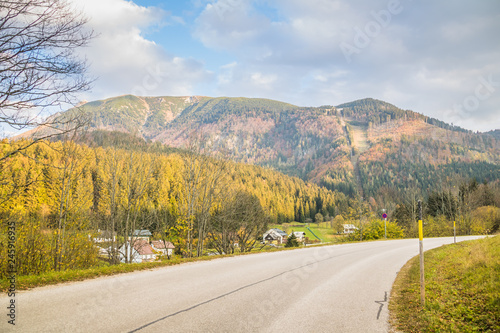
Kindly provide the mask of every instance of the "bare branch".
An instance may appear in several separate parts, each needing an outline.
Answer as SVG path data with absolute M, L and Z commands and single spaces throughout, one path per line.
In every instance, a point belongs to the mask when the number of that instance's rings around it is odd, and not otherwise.
M 62 124 L 58 117 L 50 117 L 42 121 L 39 116 L 46 111 L 61 110 L 77 103 L 76 94 L 89 89 L 92 81 L 87 76 L 87 62 L 78 58 L 75 53 L 76 49 L 87 45 L 94 35 L 94 31 L 84 28 L 88 20 L 79 13 L 74 13 L 69 3 L 64 0 L 13 0 L 11 1 L 0 1 L 0 125 L 7 125 L 15 129 L 25 129 L 40 126 L 60 128 Z M 53 132 L 47 132 L 45 138 L 53 136 Z M 38 137 L 33 144 L 43 137 Z

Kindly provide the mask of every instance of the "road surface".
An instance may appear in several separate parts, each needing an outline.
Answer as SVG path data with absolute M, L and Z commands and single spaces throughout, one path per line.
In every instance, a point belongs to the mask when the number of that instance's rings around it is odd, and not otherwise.
M 44 287 L 16 294 L 16 329 L 6 322 L 8 295 L 0 295 L 0 303 L 5 313 L 0 324 L 0 332 L 169 332 L 388 332 L 388 297 L 397 272 L 412 257 L 418 254 L 418 240 L 410 239 L 338 245 L 226 258 L 143 271 L 54 286 Z M 453 242 L 453 238 L 424 239 L 425 250 Z M 458 237 L 459 241 L 478 237 Z

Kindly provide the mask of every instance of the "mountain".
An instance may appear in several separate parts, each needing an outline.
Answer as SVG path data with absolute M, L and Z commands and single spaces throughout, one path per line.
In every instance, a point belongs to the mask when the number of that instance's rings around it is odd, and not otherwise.
M 116 131 L 129 134 L 148 141 L 159 142 L 172 147 L 184 147 L 196 136 L 203 135 L 202 148 L 218 149 L 225 152 L 236 161 L 268 167 L 352 196 L 383 198 L 393 191 L 400 192 L 409 188 L 416 188 L 423 194 L 454 181 L 474 177 L 480 182 L 500 179 L 500 140 L 496 135 L 477 134 L 409 110 L 403 110 L 389 103 L 369 98 L 335 106 L 303 107 L 267 99 L 190 96 L 186 97 L 140 97 L 127 95 L 84 104 L 79 109 L 89 115 L 91 135 L 102 137 L 102 131 Z M 59 116 L 66 117 L 74 113 L 74 108 Z

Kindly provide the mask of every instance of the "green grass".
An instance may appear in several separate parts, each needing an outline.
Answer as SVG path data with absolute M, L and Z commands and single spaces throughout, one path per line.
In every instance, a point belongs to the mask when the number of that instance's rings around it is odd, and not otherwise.
M 323 222 L 321 223 L 309 223 L 307 226 L 324 242 L 338 243 L 339 242 L 345 241 L 344 237 L 337 235 L 332 227 L 330 222 Z M 313 236 L 306 227 L 306 223 L 293 222 L 291 223 L 284 223 L 280 225 L 278 224 L 270 226 L 270 228 L 277 228 L 283 230 L 289 234 L 293 231 L 301 232 L 305 232 L 307 237 L 311 240 L 316 240 L 317 238 Z
M 16 276 L 16 290 L 24 290 L 36 287 L 72 281 L 78 281 L 95 278 L 102 276 L 112 275 L 140 270 L 152 269 L 158 267 L 174 265 L 195 260 L 194 258 L 187 258 L 183 259 L 179 258 L 173 258 L 173 260 L 133 264 L 107 265 L 85 269 L 74 269 L 62 271 L 53 271 L 37 275 Z M 9 288 L 9 281 L 2 279 L 0 282 L 0 290 L 4 292 Z M 207 260 L 214 259 L 214 257 L 204 257 L 200 258 L 195 258 L 198 260 Z
M 277 228 L 282 230 L 289 234 L 293 231 L 296 232 L 305 232 L 308 238 L 313 241 L 317 239 L 307 228 L 305 223 L 299 223 L 296 222 L 292 223 L 286 223 L 279 225 L 273 225 L 269 228 Z M 332 229 L 328 227 L 322 227 L 315 223 L 311 223 L 307 225 L 323 242 L 327 242 L 331 240 Z
M 400 272 L 393 286 L 389 307 L 391 314 L 391 325 L 402 332 L 500 332 L 500 236 L 496 236 L 479 240 L 448 245 L 426 252 L 424 258 L 426 295 L 424 308 L 420 301 L 419 266 L 419 260 L 418 256 L 410 260 Z
M 297 232 L 305 232 L 307 238 L 308 236 L 309 240 L 317 240 L 317 238 L 305 227 L 291 227 L 289 228 L 288 228 L 287 232 L 289 235 L 292 231 Z M 313 228 L 310 227 L 313 232 L 320 238 L 323 239 L 322 235 L 318 231 L 317 229 Z

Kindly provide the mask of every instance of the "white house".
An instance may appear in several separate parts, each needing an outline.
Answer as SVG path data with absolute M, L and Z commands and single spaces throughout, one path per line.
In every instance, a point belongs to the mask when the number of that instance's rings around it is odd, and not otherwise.
M 161 240 L 156 240 L 158 241 L 153 241 L 152 240 L 151 245 L 153 249 L 169 256 L 171 256 L 175 247 L 171 242 L 165 242 L 165 243 Z
M 130 258 L 130 262 L 135 263 L 148 262 L 156 260 L 157 255 L 147 240 L 141 239 L 136 239 L 130 247 L 130 241 L 120 247 L 119 252 L 121 262 L 126 262 L 125 258 Z
M 295 231 L 297 232 L 293 232 L 293 233 L 298 241 L 300 242 L 304 241 L 305 237 L 305 232 Z M 290 235 L 291 237 L 291 234 Z
M 359 229 L 354 225 L 352 224 L 343 224 L 344 229 L 343 233 L 346 234 L 350 234 L 354 233 L 354 232 Z
M 263 242 L 268 242 L 270 243 L 277 242 L 277 244 L 282 244 L 286 243 L 288 237 L 287 233 L 279 229 L 275 228 L 268 230 L 263 236 Z

